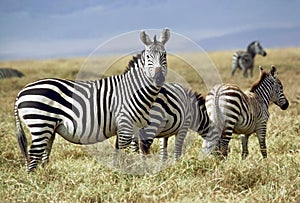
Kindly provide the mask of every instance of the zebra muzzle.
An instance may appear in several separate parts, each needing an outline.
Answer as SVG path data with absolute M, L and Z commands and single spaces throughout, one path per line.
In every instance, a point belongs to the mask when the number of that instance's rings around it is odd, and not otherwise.
M 289 104 L 288 99 L 285 104 L 284 104 L 280 107 L 282 110 L 286 110 L 288 108 Z
M 158 70 L 155 74 L 154 81 L 156 86 L 163 86 L 163 85 L 165 81 L 165 77 L 163 73 L 161 68 L 157 68 Z

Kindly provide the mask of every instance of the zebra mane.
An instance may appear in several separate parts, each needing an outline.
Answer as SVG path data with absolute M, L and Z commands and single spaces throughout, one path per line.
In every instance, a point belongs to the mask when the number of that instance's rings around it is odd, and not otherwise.
M 132 58 L 129 62 L 126 68 L 123 73 L 124 74 L 128 72 L 133 68 L 135 68 L 135 64 L 138 64 L 140 59 L 141 59 L 142 55 L 141 54 L 137 54 L 137 55 L 132 57 Z
M 251 52 L 253 48 L 252 48 L 256 41 L 254 41 L 250 43 L 247 47 L 247 52 Z
M 261 74 L 259 79 L 254 83 L 253 84 L 250 89 L 250 92 L 254 92 L 257 87 L 260 86 L 260 85 L 267 76 L 269 74 L 267 72 L 263 70 Z
M 186 90 L 188 93 L 189 97 L 193 98 L 191 97 L 196 97 L 197 101 L 201 103 L 199 104 L 204 104 L 205 102 L 205 96 L 204 96 L 200 93 L 197 92 L 197 91 L 190 89 L 186 89 Z

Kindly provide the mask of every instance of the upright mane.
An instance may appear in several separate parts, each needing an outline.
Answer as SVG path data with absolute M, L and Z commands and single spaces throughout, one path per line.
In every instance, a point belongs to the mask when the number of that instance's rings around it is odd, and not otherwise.
M 262 72 L 259 79 L 255 82 L 253 84 L 250 89 L 250 92 L 254 92 L 257 87 L 260 86 L 260 85 L 264 79 L 265 79 L 268 74 L 266 71 L 262 71 Z
M 254 41 L 250 43 L 247 48 L 247 52 L 249 52 L 252 46 L 253 46 L 256 41 Z
M 134 65 L 139 63 L 138 62 L 141 58 L 141 54 L 137 54 L 137 55 L 132 57 L 132 58 L 129 62 L 126 68 L 123 73 L 124 74 L 128 72 L 133 68 L 136 66 Z
M 201 103 L 199 104 L 204 104 L 205 102 L 205 98 L 202 94 L 197 92 L 197 91 L 190 89 L 185 89 L 188 91 L 188 95 L 191 97 L 196 97 L 197 101 Z

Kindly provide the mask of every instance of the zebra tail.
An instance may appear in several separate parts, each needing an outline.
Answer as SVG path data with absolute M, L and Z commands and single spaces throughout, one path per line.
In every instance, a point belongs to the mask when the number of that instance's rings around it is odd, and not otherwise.
M 27 139 L 25 133 L 21 124 L 18 109 L 16 102 L 14 108 L 15 117 L 16 135 L 20 149 L 25 159 L 27 164 L 29 163 L 29 160 L 27 148 Z

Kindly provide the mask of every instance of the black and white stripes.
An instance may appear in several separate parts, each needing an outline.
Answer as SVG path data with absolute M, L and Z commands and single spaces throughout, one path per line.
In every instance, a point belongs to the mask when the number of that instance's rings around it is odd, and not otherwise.
M 253 133 L 256 133 L 259 141 L 261 151 L 263 158 L 267 157 L 265 137 L 266 135 L 267 122 L 269 117 L 268 107 L 271 101 L 273 102 L 283 110 L 288 108 L 289 104 L 283 92 L 283 87 L 281 81 L 276 76 L 276 69 L 273 65 L 269 74 L 260 67 L 261 72 L 260 79 L 251 87 L 250 91 L 245 93 L 237 86 L 228 84 L 216 85 L 208 94 L 206 98 L 206 106 L 209 118 L 210 118 L 219 134 L 221 135 L 220 150 L 223 155 L 227 157 L 227 150 L 229 142 L 233 133 L 243 134 L 242 139 L 243 148 L 242 155 L 244 159 L 248 154 L 248 149 L 247 145 L 249 136 Z
M 215 138 L 209 137 L 213 135 L 208 134 L 210 125 L 205 105 L 205 98 L 200 94 L 190 89 L 185 88 L 176 83 L 166 83 L 161 89 L 159 94 L 153 105 L 152 109 L 150 111 L 150 119 L 148 125 L 139 131 L 139 136 L 140 140 L 139 147 L 144 154 L 148 154 L 150 146 L 153 142 L 153 138 L 160 138 L 160 156 L 162 161 L 167 160 L 167 152 L 168 138 L 173 135 L 176 135 L 175 140 L 175 145 L 174 156 L 175 160 L 178 160 L 182 153 L 182 148 L 188 129 L 190 129 L 202 135 L 204 139 L 216 140 L 220 139 L 218 135 L 214 134 Z M 135 146 L 137 141 L 135 140 L 133 144 Z
M 73 143 L 80 144 L 90 144 L 102 141 L 117 134 L 118 138 L 116 144 L 117 149 L 126 147 L 131 143 L 134 125 L 141 126 L 147 122 L 148 113 L 160 89 L 164 82 L 167 71 L 166 52 L 163 45 L 168 41 L 170 34 L 168 29 L 164 29 L 162 33 L 161 41 L 156 40 L 152 41 L 146 33 L 142 31 L 140 37 L 145 46 L 145 50 L 130 61 L 127 69 L 124 74 L 108 77 L 100 80 L 88 81 L 73 81 L 61 79 L 43 79 L 32 83 L 28 85 L 20 91 L 16 99 L 15 107 L 16 133 L 21 150 L 25 157 L 28 172 L 34 169 L 41 158 L 47 163 L 50 153 L 55 134 L 58 133 L 67 140 Z M 29 156 L 27 153 L 27 142 L 25 134 L 22 128 L 20 118 L 32 134 L 32 144 L 29 151 Z
M 232 61 L 232 77 L 238 68 L 242 70 L 243 71 L 243 75 L 244 77 L 248 77 L 248 70 L 250 70 L 250 74 L 252 78 L 253 77 L 254 59 L 256 55 L 257 54 L 261 54 L 259 55 L 266 56 L 267 54 L 265 50 L 264 50 L 258 41 L 254 41 L 250 43 L 247 48 L 247 51 L 238 51 L 233 54 Z

